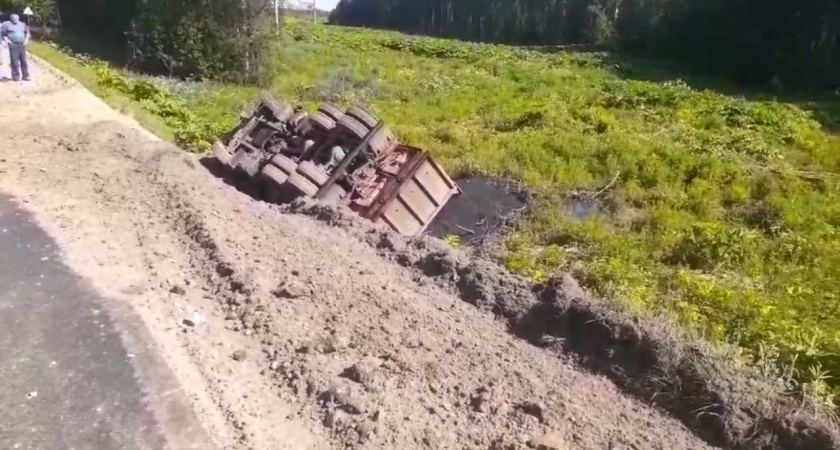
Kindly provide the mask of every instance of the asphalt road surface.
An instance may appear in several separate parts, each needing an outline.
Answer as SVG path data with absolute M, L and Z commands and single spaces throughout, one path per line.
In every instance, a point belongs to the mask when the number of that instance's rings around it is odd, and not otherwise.
M 133 449 L 161 449 L 169 447 L 148 405 L 150 396 L 141 389 L 133 364 L 134 355 L 127 351 L 103 300 L 61 261 L 58 247 L 29 214 L 18 207 L 7 197 L 0 194 L 0 449 L 74 450 Z

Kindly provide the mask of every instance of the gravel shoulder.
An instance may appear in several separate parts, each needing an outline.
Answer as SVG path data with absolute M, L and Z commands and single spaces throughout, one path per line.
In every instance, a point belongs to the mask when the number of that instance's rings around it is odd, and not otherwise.
M 20 199 L 62 247 L 65 260 L 107 297 L 135 312 L 155 344 L 155 350 L 172 370 L 216 448 L 235 449 L 429 448 L 476 449 L 710 449 L 676 419 L 620 391 L 610 379 L 581 369 L 509 334 L 505 323 L 436 286 L 418 279 L 415 272 L 385 260 L 350 230 L 332 227 L 304 215 L 287 214 L 244 196 L 209 174 L 195 157 L 163 143 L 74 83 L 61 78 L 36 61 L 33 83 L 0 86 L 0 99 L 16 107 L 0 110 L 4 147 L 0 152 L 0 190 Z

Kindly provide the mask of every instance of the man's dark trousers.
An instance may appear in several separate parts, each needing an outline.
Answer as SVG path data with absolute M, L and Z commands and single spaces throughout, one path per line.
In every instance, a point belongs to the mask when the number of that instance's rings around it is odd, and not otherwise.
M 28 80 L 29 78 L 26 47 L 25 44 L 20 44 L 10 43 L 9 46 L 11 63 L 12 77 L 13 81 L 17 81 L 21 79 L 21 75 L 24 80 Z

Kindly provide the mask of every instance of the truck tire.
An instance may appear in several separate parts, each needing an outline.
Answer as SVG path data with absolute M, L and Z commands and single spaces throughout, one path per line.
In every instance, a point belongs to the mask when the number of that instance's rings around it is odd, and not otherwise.
M 304 195 L 308 197 L 312 197 L 317 193 L 319 188 L 306 178 L 300 173 L 296 172 L 290 176 L 284 185 L 288 187 L 298 195 Z
M 308 117 L 309 124 L 315 128 L 325 132 L 328 132 L 332 130 L 336 127 L 336 122 L 331 118 L 325 114 L 319 111 L 312 115 Z
M 250 153 L 249 153 L 242 156 L 239 160 L 236 165 L 236 170 L 248 176 L 249 178 L 255 176 L 259 171 L 261 162 L 260 158 Z
M 267 108 L 271 110 L 277 121 L 284 122 L 290 118 L 295 112 L 292 107 L 279 100 L 276 96 L 267 91 L 260 91 L 260 99 Z
M 369 147 L 375 157 L 385 153 L 392 151 L 398 144 L 396 137 L 390 129 L 386 127 L 383 127 L 373 136 L 369 142 Z
M 222 142 L 218 141 L 213 142 L 212 148 L 213 156 L 222 164 L 229 166 L 232 159 L 232 156 Z
M 344 114 L 340 109 L 331 103 L 324 103 L 319 106 L 318 111 L 329 117 L 335 121 L 338 121 Z
M 292 174 L 297 170 L 298 164 L 291 159 L 284 155 L 278 154 L 272 157 L 269 164 L 275 166 L 288 175 Z
M 269 189 L 278 187 L 287 181 L 289 177 L 289 173 L 285 172 L 278 167 L 272 164 L 267 164 L 269 165 L 264 166 L 261 171 L 264 181 L 269 184 Z
M 297 173 L 303 176 L 317 187 L 319 188 L 325 184 L 329 178 L 329 174 L 319 167 L 315 165 L 310 161 L 303 161 L 298 166 L 296 172 Z
M 367 128 L 372 129 L 378 124 L 379 120 L 376 116 L 371 113 L 363 108 L 359 106 L 354 105 L 347 110 L 346 115 L 351 117 L 355 119 L 367 127 Z
M 362 140 L 366 136 L 370 129 L 356 119 L 348 115 L 344 115 L 338 122 L 337 127 L 342 131 L 354 139 Z

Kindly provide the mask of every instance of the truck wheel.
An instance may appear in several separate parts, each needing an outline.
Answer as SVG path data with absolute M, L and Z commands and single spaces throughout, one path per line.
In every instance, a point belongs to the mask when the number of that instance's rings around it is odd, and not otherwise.
M 308 119 L 309 123 L 314 127 L 323 131 L 328 132 L 332 130 L 336 127 L 336 122 L 331 118 L 325 114 L 319 111 L 312 115 Z
M 254 177 L 259 171 L 260 167 L 260 158 L 252 154 L 249 153 L 242 156 L 237 163 L 236 169 L 249 177 Z
M 337 127 L 339 128 L 353 138 L 361 140 L 366 136 L 370 129 L 356 119 L 348 115 L 344 115 L 338 122 Z
M 299 195 L 304 195 L 312 198 L 318 191 L 318 187 L 311 182 L 299 173 L 294 173 L 289 177 L 284 186 L 287 186 L 293 190 Z
M 339 108 L 334 105 L 330 103 L 322 103 L 319 107 L 318 111 L 329 117 L 335 121 L 338 121 L 344 114 Z
M 271 93 L 267 91 L 260 91 L 260 99 L 267 108 L 271 110 L 277 121 L 284 122 L 290 118 L 294 113 L 293 108 L 281 101 Z
M 397 145 L 397 140 L 395 135 L 387 127 L 383 127 L 373 136 L 369 142 L 369 146 L 374 155 L 377 156 L 392 151 Z
M 346 115 L 352 117 L 366 126 L 370 129 L 372 129 L 378 124 L 379 120 L 377 117 L 368 111 L 358 106 L 354 105 L 347 110 Z
M 269 189 L 278 187 L 287 181 L 289 177 L 289 173 L 284 172 L 283 170 L 272 164 L 267 164 L 269 165 L 264 166 L 261 172 L 264 179 L 269 185 Z
M 325 184 L 329 177 L 329 175 L 322 169 L 315 165 L 310 161 L 302 161 L 297 168 L 296 173 L 303 175 L 306 179 L 310 181 L 319 188 Z
M 278 154 L 271 158 L 270 165 L 275 166 L 288 175 L 294 173 L 297 169 L 298 165 L 292 160 L 284 155 Z
M 222 164 L 229 166 L 232 159 L 232 155 L 228 151 L 226 147 L 218 140 L 213 143 L 212 148 L 213 156 Z

